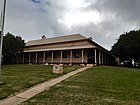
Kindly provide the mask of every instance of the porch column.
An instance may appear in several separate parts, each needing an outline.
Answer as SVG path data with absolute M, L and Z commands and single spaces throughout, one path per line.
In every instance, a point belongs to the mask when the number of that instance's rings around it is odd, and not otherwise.
M 52 58 L 51 63 L 53 63 L 53 50 L 52 53 Z
M 70 64 L 72 64 L 72 50 L 70 50 Z
M 101 52 L 99 50 L 99 64 L 101 64 Z
M 38 53 L 36 51 L 36 65 L 37 63 L 38 58 L 37 60 L 38 57 Z
M 31 53 L 29 53 L 29 63 L 31 63 Z
M 24 64 L 24 55 L 23 53 L 22 63 Z
M 43 63 L 45 63 L 45 51 L 43 54 Z
M 95 64 L 97 64 L 97 60 L 96 55 L 97 57 L 96 50 L 97 49 L 94 49 L 94 53 L 95 59 Z
M 82 64 L 84 61 L 84 52 L 82 48 Z
M 62 52 L 61 50 L 60 59 L 61 64 L 62 62 Z

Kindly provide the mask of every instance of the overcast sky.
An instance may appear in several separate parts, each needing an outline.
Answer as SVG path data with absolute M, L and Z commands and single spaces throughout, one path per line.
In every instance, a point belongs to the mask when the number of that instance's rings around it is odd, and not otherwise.
M 5 33 L 9 32 L 15 35 L 19 35 L 23 37 L 24 38 L 26 42 L 30 40 L 40 39 L 42 35 L 46 35 L 47 38 L 52 37 L 72 34 L 79 33 L 87 37 L 92 37 L 94 41 L 98 43 L 109 50 L 111 49 L 111 46 L 117 41 L 115 40 L 119 38 L 119 35 L 123 33 L 131 30 L 138 29 L 140 28 L 140 0 L 7 0 L 6 22 L 5 25 Z

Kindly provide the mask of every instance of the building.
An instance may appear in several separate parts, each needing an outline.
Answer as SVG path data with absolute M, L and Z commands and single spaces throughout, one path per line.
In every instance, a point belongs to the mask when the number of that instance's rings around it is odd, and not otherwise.
M 29 64 L 27 63 L 38 64 L 78 64 L 84 64 L 105 65 L 114 65 L 115 61 L 115 56 L 112 56 L 109 51 L 108 51 L 104 48 L 98 44 L 93 41 L 92 38 L 87 38 L 79 34 L 73 34 L 75 35 L 70 35 L 57 37 L 51 38 L 45 38 L 43 35 L 42 39 L 29 41 L 27 42 L 23 51 L 23 53 L 20 53 L 17 57 L 17 63 L 24 63 Z

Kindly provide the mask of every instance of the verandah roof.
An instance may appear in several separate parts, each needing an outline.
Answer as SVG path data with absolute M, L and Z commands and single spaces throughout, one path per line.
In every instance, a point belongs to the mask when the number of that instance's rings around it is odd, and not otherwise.
M 89 45 L 85 46 L 81 46 L 67 47 L 57 48 L 43 49 L 29 50 L 23 52 L 36 52 L 49 51 L 55 51 L 64 50 L 68 50 L 79 49 L 83 49 L 96 48 L 96 46 L 92 46 Z

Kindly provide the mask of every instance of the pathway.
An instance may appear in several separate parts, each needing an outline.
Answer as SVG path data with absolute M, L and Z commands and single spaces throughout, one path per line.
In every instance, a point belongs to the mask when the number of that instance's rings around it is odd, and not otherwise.
M 26 101 L 36 95 L 44 91 L 49 89 L 51 87 L 64 80 L 72 76 L 85 70 L 91 67 L 92 66 L 86 66 L 88 67 L 84 67 L 71 72 L 61 76 L 54 79 L 52 79 L 48 81 L 46 81 L 38 85 L 32 87 L 27 90 L 16 95 L 2 100 L 0 101 L 0 105 L 17 105 L 25 101 Z

